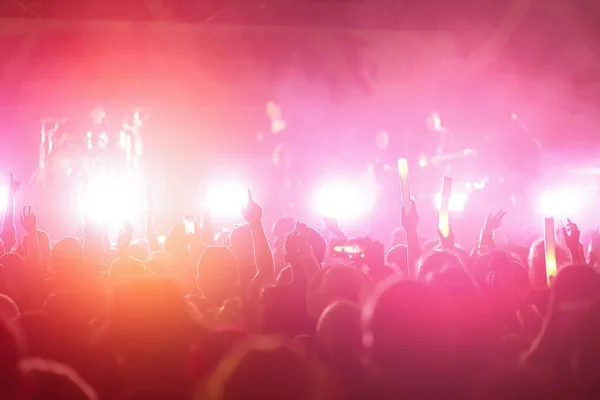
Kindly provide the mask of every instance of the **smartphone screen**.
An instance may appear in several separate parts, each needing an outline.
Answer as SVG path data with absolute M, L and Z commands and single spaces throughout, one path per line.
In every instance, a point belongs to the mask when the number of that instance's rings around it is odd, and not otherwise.
M 333 239 L 330 243 L 330 251 L 332 257 L 339 257 L 348 259 L 361 258 L 365 258 L 365 251 L 364 247 L 359 239 Z
M 333 250 L 333 254 L 357 254 L 361 252 L 362 251 L 360 247 L 356 244 L 347 244 L 349 245 L 344 245 L 334 246 L 332 250 Z

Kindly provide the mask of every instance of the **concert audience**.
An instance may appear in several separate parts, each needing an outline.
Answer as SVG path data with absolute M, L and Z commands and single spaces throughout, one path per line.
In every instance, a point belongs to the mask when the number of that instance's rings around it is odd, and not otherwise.
M 148 226 L 148 244 L 132 244 L 133 228 L 129 225 L 120 233 L 116 248 L 106 248 L 105 231 L 88 223 L 81 239 L 55 238 L 38 228 L 37 217 L 29 205 L 19 218 L 25 235 L 18 241 L 15 223 L 15 201 L 21 184 L 10 176 L 8 205 L 2 222 L 0 254 L 0 399 L 155 399 L 264 400 L 457 399 L 594 399 L 600 397 L 600 278 L 595 270 L 598 238 L 593 237 L 590 253 L 584 258 L 577 226 L 570 222 L 564 232 L 566 248 L 556 249 L 558 273 L 548 281 L 543 240 L 532 243 L 528 260 L 523 249 L 497 248 L 493 239 L 505 213 L 492 214 L 483 224 L 480 242 L 470 253 L 454 244 L 454 232 L 428 245 L 418 237 L 418 216 L 415 201 L 402 214 L 403 229 L 395 229 L 387 255 L 382 244 L 363 238 L 364 254 L 358 260 L 331 258 L 325 236 L 346 237 L 336 222 L 328 219 L 323 233 L 285 216 L 272 225 L 272 248 L 263 225 L 262 210 L 249 193 L 248 205 L 241 212 L 247 224 L 234 227 L 226 241 L 197 227 L 195 235 L 186 235 L 183 226 L 175 226 L 161 246 Z

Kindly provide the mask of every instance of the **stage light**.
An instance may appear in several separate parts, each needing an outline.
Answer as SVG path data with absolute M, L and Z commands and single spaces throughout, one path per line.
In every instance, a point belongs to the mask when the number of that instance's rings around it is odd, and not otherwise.
M 449 210 L 452 212 L 462 212 L 464 209 L 468 198 L 467 194 L 463 193 L 451 193 L 450 197 L 449 206 Z M 439 211 L 441 206 L 441 200 L 442 196 L 441 193 L 436 193 L 435 198 L 435 205 L 437 210 Z
M 0 210 L 5 210 L 8 202 L 9 191 L 8 187 L 4 186 L 2 187 L 0 187 Z
M 583 205 L 584 199 L 581 192 L 575 188 L 555 188 L 553 189 L 547 189 L 538 196 L 538 208 L 540 213 L 545 216 L 558 217 L 572 217 L 578 214 Z
M 375 196 L 372 191 L 366 191 L 354 183 L 346 181 L 330 181 L 319 186 L 316 191 L 314 199 L 316 208 L 320 215 L 346 221 L 357 219 L 371 211 L 375 204 Z
M 241 209 L 247 204 L 248 198 L 248 186 L 237 182 L 223 182 L 219 183 L 214 183 L 207 186 L 204 197 L 204 206 L 213 218 L 230 218 L 241 217 Z
M 145 213 L 147 201 L 145 184 L 141 176 L 131 171 L 103 170 L 92 176 L 88 180 L 86 189 L 81 198 L 80 208 L 86 217 L 97 223 L 107 224 L 111 229 L 118 226 L 125 221 L 133 221 Z

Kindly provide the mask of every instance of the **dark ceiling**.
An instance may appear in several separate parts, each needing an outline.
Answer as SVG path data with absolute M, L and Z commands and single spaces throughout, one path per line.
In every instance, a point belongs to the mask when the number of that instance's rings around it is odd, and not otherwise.
M 180 22 L 199 23 L 203 22 L 280 25 L 313 25 L 384 29 L 431 29 L 440 30 L 465 28 L 477 24 L 494 23 L 512 1 L 506 0 L 419 0 L 415 1 L 395 0 L 125 0 L 4 0 L 0 6 L 0 17 L 79 19 L 144 21 L 153 20 L 175 20 Z M 550 2 L 554 4 L 559 3 L 577 4 L 582 7 L 593 2 L 588 0 L 562 0 Z M 532 1 L 544 7 L 544 1 Z M 583 13 L 589 15 L 589 10 Z

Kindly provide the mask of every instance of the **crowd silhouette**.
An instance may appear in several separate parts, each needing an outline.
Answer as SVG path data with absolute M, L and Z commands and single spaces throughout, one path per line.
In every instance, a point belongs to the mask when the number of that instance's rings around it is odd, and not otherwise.
M 494 233 L 501 225 L 505 213 L 491 214 L 482 224 L 480 239 L 474 249 L 462 249 L 454 243 L 454 232 L 426 243 L 420 236 L 417 206 L 414 201 L 402 212 L 402 227 L 391 232 L 391 246 L 385 253 L 383 244 L 363 238 L 364 256 L 346 263 L 330 255 L 328 238 L 346 238 L 336 220 L 326 218 L 323 233 L 291 218 L 283 216 L 266 232 L 260 207 L 248 192 L 248 205 L 240 212 L 247 223 L 236 227 L 228 234 L 214 235 L 198 225 L 194 234 L 187 234 L 183 224 L 175 226 L 160 246 L 150 223 L 143 242 L 133 243 L 133 227 L 124 227 L 114 248 L 109 248 L 103 228 L 87 222 L 80 237 L 55 238 L 39 228 L 35 210 L 25 206 L 17 219 L 14 208 L 20 185 L 11 175 L 8 200 L 0 235 L 0 399 L 203 399 L 212 400 L 511 399 L 596 399 L 600 394 L 600 280 L 596 271 L 595 247 L 600 239 L 594 236 L 589 252 L 583 253 L 578 226 L 570 221 L 563 233 L 566 246 L 555 249 L 559 272 L 548 281 L 543 241 L 506 248 L 495 247 Z M 15 222 L 16 218 L 25 234 L 18 241 Z

